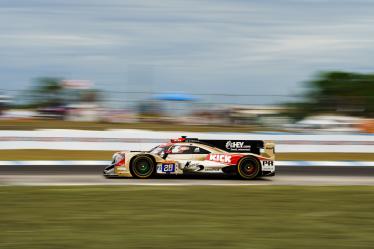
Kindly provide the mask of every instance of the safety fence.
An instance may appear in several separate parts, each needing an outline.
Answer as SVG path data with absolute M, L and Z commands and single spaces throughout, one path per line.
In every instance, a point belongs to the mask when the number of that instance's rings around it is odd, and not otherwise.
M 276 152 L 286 153 L 291 152 L 323 152 L 356 153 L 374 153 L 374 136 L 366 134 L 307 134 L 275 133 L 220 133 L 188 132 L 136 130 L 129 130 L 107 130 L 103 131 L 71 130 L 45 130 L 23 131 L 4 130 L 0 132 L 0 149 L 41 149 L 76 150 L 147 150 L 161 143 L 165 143 L 171 138 L 176 138 L 182 135 L 203 139 L 247 140 L 270 140 L 275 142 L 276 146 Z

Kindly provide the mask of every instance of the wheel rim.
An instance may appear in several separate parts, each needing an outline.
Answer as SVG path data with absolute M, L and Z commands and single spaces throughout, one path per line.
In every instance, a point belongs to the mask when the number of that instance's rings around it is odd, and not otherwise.
M 141 159 L 136 162 L 134 166 L 134 172 L 139 176 L 145 176 L 149 175 L 152 171 L 152 169 L 151 165 L 149 161 L 145 159 Z
M 242 165 L 242 169 L 243 173 L 247 174 L 245 175 L 250 175 L 254 173 L 256 169 L 253 165 L 251 165 L 249 163 L 245 164 L 243 167 Z
M 251 160 L 246 160 L 242 162 L 239 167 L 241 172 L 244 176 L 249 177 L 254 176 L 252 175 L 257 174 L 257 164 Z

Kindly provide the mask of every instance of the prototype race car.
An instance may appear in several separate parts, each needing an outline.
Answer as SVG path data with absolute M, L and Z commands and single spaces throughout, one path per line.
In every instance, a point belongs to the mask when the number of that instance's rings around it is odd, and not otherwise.
M 142 178 L 149 178 L 156 174 L 175 174 L 198 173 L 218 173 L 235 174 L 244 179 L 252 179 L 263 176 L 271 176 L 275 175 L 275 144 L 269 141 L 255 140 L 200 140 L 196 138 L 188 138 L 183 136 L 179 139 L 171 139 L 169 143 L 159 145 L 148 151 L 123 151 L 115 153 L 111 164 L 105 168 L 103 173 L 105 177 L 124 176 Z

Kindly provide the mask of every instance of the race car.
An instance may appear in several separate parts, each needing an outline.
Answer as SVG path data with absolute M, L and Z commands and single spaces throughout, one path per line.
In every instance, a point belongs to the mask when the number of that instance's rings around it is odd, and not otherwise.
M 176 139 L 172 139 L 167 143 L 159 145 L 148 151 L 123 151 L 115 153 L 111 164 L 104 169 L 103 173 L 107 178 L 119 176 L 140 178 L 142 179 L 149 178 L 155 175 L 174 175 L 194 173 L 213 173 L 234 174 L 239 176 L 244 179 L 254 179 L 258 177 L 275 175 L 275 147 L 274 143 L 270 141 L 254 140 L 200 140 L 196 138 L 190 138 L 183 136 Z

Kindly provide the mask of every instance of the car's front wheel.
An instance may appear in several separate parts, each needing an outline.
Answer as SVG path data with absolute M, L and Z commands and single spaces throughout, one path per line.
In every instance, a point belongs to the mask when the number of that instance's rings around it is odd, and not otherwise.
M 250 180 L 255 178 L 259 175 L 261 168 L 261 166 L 258 160 L 253 157 L 245 157 L 238 162 L 237 169 L 238 173 L 241 178 Z
M 155 164 L 151 158 L 147 156 L 137 156 L 132 162 L 130 168 L 131 173 L 134 177 L 138 178 L 142 178 L 142 179 L 151 177 L 154 174 L 155 170 Z

